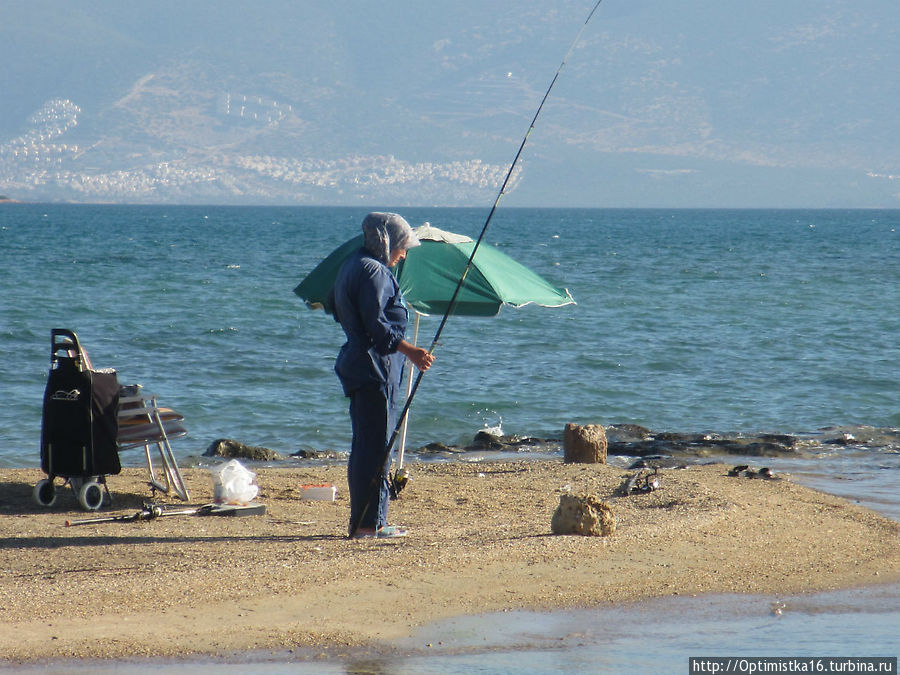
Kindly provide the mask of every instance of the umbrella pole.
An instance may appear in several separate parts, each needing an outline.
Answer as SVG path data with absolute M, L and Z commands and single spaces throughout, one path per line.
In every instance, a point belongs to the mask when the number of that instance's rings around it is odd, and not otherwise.
M 404 457 L 408 422 L 408 408 L 405 408 L 406 413 L 403 417 L 399 440 L 398 463 L 398 470 L 403 468 Z M 406 386 L 405 401 L 409 399 L 412 388 L 413 372 L 413 365 L 408 359 L 405 366 L 406 370 Z M 414 310 L 415 316 L 413 336 L 413 340 L 412 344 L 416 347 L 418 337 L 420 317 L 420 313 Z

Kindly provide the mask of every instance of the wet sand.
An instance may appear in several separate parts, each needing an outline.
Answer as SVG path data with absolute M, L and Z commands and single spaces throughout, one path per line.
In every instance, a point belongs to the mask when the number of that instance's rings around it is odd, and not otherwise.
M 440 619 L 510 609 L 538 610 L 595 607 L 656 597 L 710 593 L 802 593 L 900 581 L 900 524 L 846 501 L 782 480 L 728 477 L 725 464 L 661 472 L 661 489 L 643 495 L 613 496 L 630 472 L 605 465 L 565 465 L 561 461 L 413 465 L 410 484 L 391 508 L 391 521 L 409 526 L 410 537 L 393 540 L 349 540 L 346 536 L 348 505 L 343 466 L 258 470 L 259 501 L 268 509 L 261 517 L 171 516 L 143 522 L 114 522 L 65 527 L 66 520 L 135 513 L 149 496 L 145 471 L 130 468 L 108 479 L 116 509 L 96 514 L 81 512 L 67 487 L 50 510 L 32 502 L 31 487 L 44 475 L 38 470 L 0 470 L 0 623 L 0 655 L 9 662 L 80 658 L 223 655 L 242 650 L 374 646 L 412 634 L 418 627 Z M 553 536 L 549 524 L 562 492 L 568 491 L 597 494 L 610 504 L 618 526 L 612 537 Z M 184 472 L 195 506 L 212 500 L 210 471 L 190 469 Z M 339 486 L 335 503 L 300 500 L 300 485 L 327 482 Z

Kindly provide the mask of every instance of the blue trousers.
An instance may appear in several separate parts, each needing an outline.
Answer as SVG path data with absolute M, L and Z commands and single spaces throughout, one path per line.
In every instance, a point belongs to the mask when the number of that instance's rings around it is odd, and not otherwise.
M 350 523 L 358 522 L 361 529 L 377 528 L 386 525 L 389 501 L 389 487 L 385 457 L 385 451 L 396 420 L 396 409 L 383 387 L 362 387 L 351 394 L 349 407 L 352 429 L 352 443 L 348 466 L 348 481 L 351 506 Z M 377 492 L 372 492 L 377 483 Z

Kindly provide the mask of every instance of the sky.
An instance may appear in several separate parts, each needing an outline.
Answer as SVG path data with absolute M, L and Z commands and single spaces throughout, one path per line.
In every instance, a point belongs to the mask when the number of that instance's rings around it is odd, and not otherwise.
M 0 195 L 31 201 L 480 206 L 493 202 L 543 96 L 595 0 L 330 1 L 138 0 L 0 0 Z M 900 207 L 900 17 L 895 0 L 682 0 L 603 0 L 569 57 L 527 141 L 503 204 L 510 206 L 631 207 Z

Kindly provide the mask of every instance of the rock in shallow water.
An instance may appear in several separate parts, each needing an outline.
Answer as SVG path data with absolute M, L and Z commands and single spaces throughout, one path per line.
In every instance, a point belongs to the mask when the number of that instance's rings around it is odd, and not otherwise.
M 265 447 L 253 446 L 249 446 L 237 441 L 230 439 L 218 439 L 213 441 L 204 453 L 204 456 L 220 456 L 226 458 L 241 458 L 260 461 L 269 461 L 281 458 L 276 452 Z
M 596 424 L 580 425 L 570 423 L 565 425 L 564 436 L 564 461 L 568 463 L 606 463 L 607 453 L 607 439 L 604 427 Z
M 758 434 L 754 435 L 706 433 L 654 432 L 647 429 L 630 425 L 611 425 L 606 427 L 609 454 L 635 456 L 662 455 L 686 455 L 701 456 L 713 454 L 729 454 L 759 456 L 779 456 L 797 453 L 798 438 L 782 434 Z

